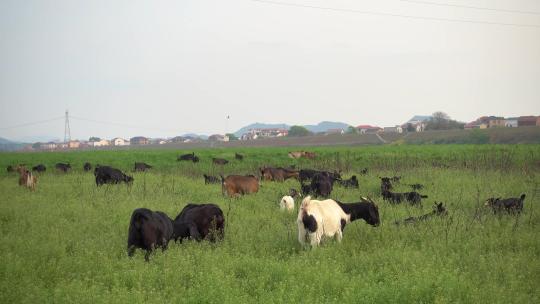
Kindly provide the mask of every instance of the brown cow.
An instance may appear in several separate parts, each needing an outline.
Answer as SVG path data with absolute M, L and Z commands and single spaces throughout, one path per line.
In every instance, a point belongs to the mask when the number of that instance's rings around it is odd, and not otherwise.
M 228 196 L 231 197 L 258 192 L 259 188 L 259 181 L 255 176 L 251 175 L 246 176 L 236 175 L 230 175 L 225 178 L 221 175 L 222 183 L 222 195 L 226 191 Z
M 260 169 L 262 179 L 272 181 L 277 181 L 282 182 L 287 179 L 291 178 L 295 178 L 298 179 L 299 175 L 298 171 L 286 169 L 281 167 L 276 168 L 266 167 L 265 167 Z
M 24 186 L 28 188 L 33 191 L 35 190 L 35 185 L 36 187 L 37 180 L 36 176 L 33 175 L 31 171 L 27 170 L 24 166 L 19 166 L 18 165 L 17 170 L 19 173 L 19 184 L 20 186 Z

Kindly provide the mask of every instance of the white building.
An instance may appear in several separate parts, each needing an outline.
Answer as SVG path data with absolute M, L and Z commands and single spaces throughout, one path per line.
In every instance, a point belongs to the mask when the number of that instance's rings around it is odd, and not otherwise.
M 129 141 L 122 138 L 117 138 L 119 137 L 112 139 L 111 144 L 114 146 L 125 146 L 130 144 L 130 142 Z

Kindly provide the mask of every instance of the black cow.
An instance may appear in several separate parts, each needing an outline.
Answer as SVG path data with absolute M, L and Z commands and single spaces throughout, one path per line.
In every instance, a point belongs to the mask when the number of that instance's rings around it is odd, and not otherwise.
M 382 192 L 383 199 L 389 201 L 390 203 L 397 204 L 401 203 L 402 201 L 406 201 L 410 203 L 412 205 L 420 205 L 421 207 L 421 198 L 425 198 L 429 197 L 425 195 L 421 195 L 420 193 L 414 191 L 410 192 L 400 193 L 394 193 L 388 190 L 386 190 Z
M 235 159 L 238 160 L 242 160 L 244 159 L 244 155 L 238 154 L 240 153 L 235 153 Z
M 32 171 L 40 172 L 44 172 L 46 171 L 46 167 L 42 164 L 39 164 L 35 166 L 32 169 Z
M 83 166 L 83 170 L 87 172 L 91 170 L 92 169 L 92 165 L 88 162 L 86 162 Z
M 203 175 L 205 182 L 205 184 L 217 184 L 221 183 L 221 179 L 217 177 L 211 176 L 204 174 Z
M 196 156 L 193 151 L 193 153 L 189 154 L 185 154 L 177 157 L 177 161 L 192 161 L 194 163 L 199 162 L 199 157 Z
M 299 172 L 299 179 L 302 184 L 305 181 L 313 179 L 314 176 L 318 174 L 325 174 L 331 177 L 332 179 L 332 183 L 337 180 L 341 180 L 341 174 L 335 171 L 333 172 L 324 171 L 320 171 L 311 169 L 301 169 Z
M 133 182 L 133 177 L 127 175 L 118 169 L 107 166 L 103 166 L 97 165 L 94 171 L 94 173 L 96 180 L 96 186 L 100 186 L 106 183 L 113 184 L 117 184 L 123 182 L 130 184 Z
M 218 165 L 224 165 L 228 163 L 229 163 L 229 161 L 225 159 L 219 158 L 213 158 L 212 160 L 213 164 Z
M 128 256 L 132 257 L 137 247 L 146 251 L 144 260 L 149 261 L 149 256 L 153 250 L 159 247 L 163 250 L 167 249 L 168 243 L 172 237 L 174 231 L 172 221 L 165 213 L 158 211 L 155 212 L 145 208 L 140 208 L 133 211 L 130 222 L 128 234 L 128 245 L 127 243 Z
M 187 204 L 174 221 L 174 229 L 173 238 L 182 242 L 183 239 L 188 239 L 190 238 L 199 241 L 206 238 L 212 242 L 223 239 L 224 235 L 224 229 L 225 219 L 222 211 L 216 204 Z
M 71 165 L 68 163 L 57 163 L 55 166 L 55 168 L 59 171 L 66 173 L 71 169 Z
M 152 166 L 147 164 L 143 162 L 135 162 L 134 165 L 134 171 L 138 171 L 143 172 L 147 170 L 152 168 Z
M 509 213 L 521 213 L 523 207 L 523 203 L 526 196 L 527 195 L 523 194 L 518 198 L 508 198 L 504 199 L 498 198 L 491 198 L 486 201 L 485 205 L 492 208 L 494 213 L 499 213 L 505 211 Z
M 359 184 L 356 176 L 354 174 L 350 179 L 346 180 L 342 180 L 337 182 L 342 186 L 346 188 L 359 188 Z
M 328 197 L 331 193 L 333 189 L 333 183 L 334 179 L 330 176 L 327 174 L 322 173 L 318 173 L 313 177 L 310 185 L 311 189 L 311 192 L 316 196 L 324 197 Z

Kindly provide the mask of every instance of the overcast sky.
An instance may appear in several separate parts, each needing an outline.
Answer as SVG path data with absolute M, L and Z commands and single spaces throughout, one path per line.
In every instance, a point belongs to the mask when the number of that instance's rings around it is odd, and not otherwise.
M 63 138 L 64 122 L 60 120 L 24 127 L 5 129 L 10 126 L 61 117 L 66 109 L 70 110 L 72 138 L 86 139 L 90 137 L 172 136 L 190 132 L 210 134 L 236 130 L 252 122 L 311 124 L 325 120 L 349 123 L 388 126 L 402 123 L 415 114 L 423 115 L 442 110 L 457 120 L 470 121 L 481 115 L 540 115 L 540 27 L 523 27 L 403 18 L 360 13 L 366 11 L 423 17 L 540 25 L 540 14 L 522 14 L 421 4 L 397 0 L 348 1 L 312 0 L 278 0 L 287 3 L 333 8 L 335 10 L 278 5 L 247 0 L 121 1 L 60 1 L 0 0 L 0 136 L 14 139 L 31 135 L 46 135 Z M 429 0 L 433 2 L 540 12 L 540 0 Z M 121 124 L 115 125 L 85 121 L 81 119 Z

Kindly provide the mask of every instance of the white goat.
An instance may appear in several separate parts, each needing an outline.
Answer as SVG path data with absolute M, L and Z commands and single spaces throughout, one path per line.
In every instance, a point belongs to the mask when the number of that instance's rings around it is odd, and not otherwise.
M 294 199 L 290 196 L 283 196 L 280 202 L 280 209 L 283 210 L 287 210 L 289 211 L 294 210 Z

